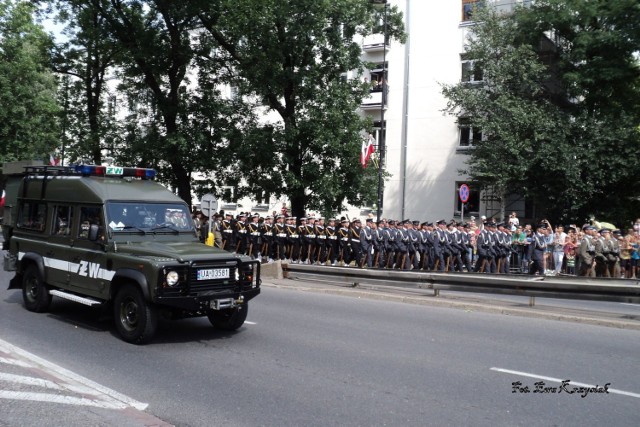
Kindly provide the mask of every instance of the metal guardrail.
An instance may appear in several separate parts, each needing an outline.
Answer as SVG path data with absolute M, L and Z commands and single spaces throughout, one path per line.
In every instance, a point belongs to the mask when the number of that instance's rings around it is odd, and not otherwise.
M 380 285 L 403 288 L 418 289 L 429 289 L 434 291 L 434 296 L 438 296 L 441 290 L 528 296 L 530 306 L 535 305 L 535 297 L 562 298 L 569 299 L 640 303 L 640 280 L 630 279 L 588 278 L 568 276 L 540 276 L 456 273 L 447 273 L 412 271 L 362 269 L 350 267 L 333 267 L 282 263 L 284 278 L 330 282 L 340 285 L 356 286 L 360 284 Z

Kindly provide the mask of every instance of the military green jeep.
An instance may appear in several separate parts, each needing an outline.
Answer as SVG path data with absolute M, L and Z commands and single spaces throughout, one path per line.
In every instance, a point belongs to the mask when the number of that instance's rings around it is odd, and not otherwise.
M 16 272 L 8 288 L 21 288 L 25 307 L 30 311 L 43 312 L 49 308 L 53 296 L 92 306 L 112 308 L 117 331 L 125 341 L 138 344 L 147 342 L 154 336 L 159 316 L 173 319 L 207 316 L 214 327 L 223 330 L 236 330 L 244 323 L 248 312 L 248 302 L 260 293 L 260 264 L 247 257 L 234 254 L 199 243 L 187 204 L 154 180 L 155 171 L 151 169 L 92 166 L 57 166 L 4 164 L 3 171 L 8 176 L 3 226 L 5 257 L 4 270 Z

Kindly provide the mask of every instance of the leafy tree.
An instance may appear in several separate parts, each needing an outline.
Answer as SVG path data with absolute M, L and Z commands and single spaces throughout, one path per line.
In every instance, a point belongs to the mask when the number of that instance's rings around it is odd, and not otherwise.
M 48 52 L 52 42 L 40 25 L 34 22 L 35 7 L 27 2 L 16 2 L 7 0 L 0 2 L 0 103 L 0 140 L 0 161 L 27 160 L 40 158 L 48 161 L 50 155 L 58 145 L 60 130 L 58 119 L 59 108 L 56 99 L 57 82 L 53 74 L 49 71 L 50 59 Z
M 63 144 L 64 153 L 70 162 L 85 161 L 102 164 L 103 151 L 106 147 L 106 138 L 112 125 L 108 110 L 105 106 L 105 100 L 110 97 L 107 82 L 109 72 L 113 73 L 113 68 L 119 49 L 118 45 L 105 28 L 104 19 L 90 3 L 74 0 L 59 0 L 54 3 L 57 11 L 57 20 L 67 25 L 64 31 L 66 38 L 56 46 L 53 67 L 54 71 L 64 76 L 60 96 L 64 111 L 63 123 L 64 127 Z
M 219 48 L 218 54 L 223 55 L 229 66 L 226 78 L 246 99 L 254 99 L 279 117 L 261 126 L 255 125 L 245 138 L 230 141 L 235 163 L 223 171 L 225 179 L 238 182 L 241 193 L 255 193 L 261 190 L 277 196 L 286 195 L 290 200 L 293 214 L 299 216 L 307 209 L 339 210 L 345 201 L 360 205 L 365 200 L 375 200 L 375 171 L 361 168 L 358 162 L 364 129 L 369 125 L 357 112 L 362 99 L 368 92 L 368 87 L 359 79 L 344 78 L 350 70 L 362 71 L 365 65 L 361 59 L 361 49 L 354 37 L 382 31 L 381 11 L 366 0 L 306 0 L 290 1 L 274 0 L 216 1 L 190 0 L 203 25 Z M 389 11 L 388 26 L 391 37 L 404 41 L 401 15 L 395 8 Z
M 469 44 L 468 54 L 484 72 L 484 82 L 478 86 L 465 83 L 443 86 L 443 92 L 449 101 L 447 112 L 466 116 L 472 125 L 482 128 L 486 138 L 470 154 L 467 173 L 486 187 L 494 187 L 499 194 L 515 191 L 534 201 L 537 214 L 564 220 L 584 219 L 592 213 L 600 217 L 627 215 L 637 206 L 634 175 L 638 172 L 635 162 L 628 162 L 639 154 L 638 112 L 638 64 L 633 58 L 633 46 L 625 41 L 632 37 L 634 24 L 622 29 L 624 11 L 630 12 L 632 2 L 622 1 L 609 11 L 604 5 L 616 2 L 588 2 L 547 0 L 536 3 L 529 8 L 517 9 L 513 15 L 499 15 L 489 8 L 478 11 Z M 610 43 L 613 51 L 626 59 L 616 58 L 621 70 L 610 69 L 596 52 Z M 596 34 L 579 23 L 588 16 L 587 22 L 602 22 Z
M 191 203 L 191 176 L 194 151 L 187 139 L 180 119 L 185 109 L 185 89 L 188 85 L 187 75 L 195 54 L 195 49 L 191 41 L 195 18 L 182 3 L 168 0 L 144 1 L 92 0 L 91 5 L 104 21 L 104 27 L 110 37 L 116 40 L 122 50 L 122 61 L 118 64 L 122 70 L 121 78 L 134 97 L 142 98 L 149 97 L 151 127 L 145 139 L 136 138 L 136 147 L 141 147 L 140 143 L 153 141 L 154 145 L 144 145 L 136 157 L 142 163 L 156 161 L 162 175 L 187 203 Z

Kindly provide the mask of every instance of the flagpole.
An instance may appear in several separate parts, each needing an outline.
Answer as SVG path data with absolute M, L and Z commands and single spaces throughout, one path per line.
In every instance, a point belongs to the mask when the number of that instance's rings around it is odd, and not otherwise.
M 378 172 L 377 205 L 377 221 L 380 221 L 382 213 L 383 205 L 384 179 L 383 181 L 384 169 L 384 163 L 386 147 L 385 123 L 384 116 L 386 102 L 387 90 L 386 60 L 387 40 L 387 3 L 385 0 L 383 19 L 384 24 L 383 31 L 383 58 L 382 81 L 382 97 L 380 115 L 380 131 L 378 137 L 378 149 L 379 153 Z

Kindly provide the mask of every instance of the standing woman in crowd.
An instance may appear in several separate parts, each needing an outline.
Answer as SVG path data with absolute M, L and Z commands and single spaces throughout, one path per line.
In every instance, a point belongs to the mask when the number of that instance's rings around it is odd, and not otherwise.
M 632 232 L 623 236 L 619 239 L 620 249 L 620 264 L 621 274 L 623 278 L 631 278 L 632 272 L 633 272 L 631 256 L 632 248 L 631 239 L 634 237 Z
M 565 241 L 567 236 L 563 230 L 563 226 L 557 225 L 555 229 L 553 236 L 553 255 L 554 271 L 556 275 L 560 274 L 563 265 L 564 255 Z
M 566 261 L 566 274 L 571 275 L 576 275 L 576 250 L 579 245 L 577 241 L 577 237 L 575 229 L 571 228 L 565 240 L 564 249 L 564 257 Z

